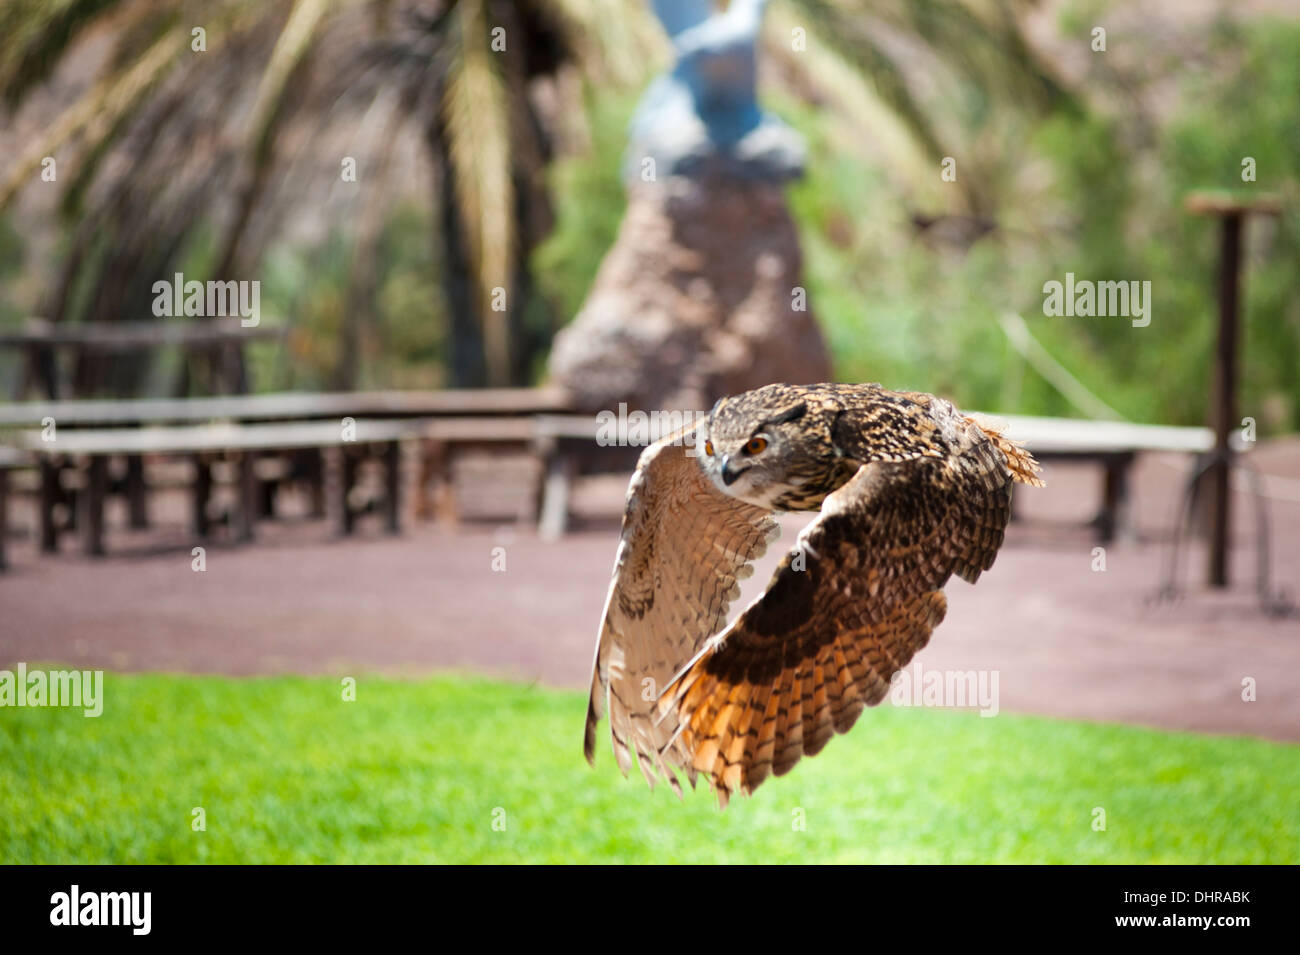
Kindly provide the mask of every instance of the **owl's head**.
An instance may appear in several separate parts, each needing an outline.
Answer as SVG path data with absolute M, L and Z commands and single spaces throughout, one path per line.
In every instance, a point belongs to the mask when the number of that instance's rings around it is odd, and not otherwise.
M 695 445 L 700 465 L 721 492 L 769 509 L 791 509 L 790 501 L 803 496 L 800 489 L 826 473 L 829 442 L 821 439 L 819 423 L 810 421 L 809 407 L 796 390 L 779 384 L 719 400 L 705 421 Z

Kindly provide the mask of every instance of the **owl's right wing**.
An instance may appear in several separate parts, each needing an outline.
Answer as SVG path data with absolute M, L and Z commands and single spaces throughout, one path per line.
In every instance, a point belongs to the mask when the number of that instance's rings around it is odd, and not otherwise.
M 584 740 L 584 755 L 594 764 L 596 728 L 608 700 L 614 754 L 625 775 L 635 751 L 641 770 L 652 787 L 660 771 L 678 791 L 677 779 L 658 757 L 664 743 L 677 729 L 672 721 L 656 726 L 652 716 L 658 696 L 669 681 L 709 637 L 722 628 L 731 602 L 739 593 L 738 581 L 752 574 L 751 561 L 762 554 L 779 529 L 768 511 L 720 493 L 703 472 L 694 454 L 694 431 L 688 428 L 645 449 L 629 486 L 620 542 L 595 654 Z
M 817 754 L 834 734 L 847 732 L 863 709 L 885 699 L 892 678 L 923 647 L 947 611 L 943 587 L 953 573 L 972 583 L 993 564 L 1009 519 L 1012 481 L 1041 484 L 1032 457 L 1010 441 L 986 431 L 936 400 L 933 432 L 945 426 L 948 454 L 865 462 L 851 480 L 827 497 L 819 517 L 807 526 L 761 596 L 722 633 L 710 639 L 663 693 L 658 712 L 674 730 L 663 755 L 666 761 L 707 775 L 723 806 L 733 791 L 751 792 L 770 774 L 783 775 L 803 756 Z M 873 453 L 862 443 L 861 457 Z

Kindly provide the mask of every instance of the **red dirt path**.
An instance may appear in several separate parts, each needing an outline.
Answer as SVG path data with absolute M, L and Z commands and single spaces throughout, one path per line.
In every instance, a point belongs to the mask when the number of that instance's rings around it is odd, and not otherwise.
M 324 521 L 262 526 L 259 540 L 248 547 L 209 545 L 206 572 L 193 573 L 182 500 L 164 501 L 158 529 L 143 533 L 111 530 L 109 559 L 84 559 L 70 539 L 59 556 L 42 557 L 27 540 L 10 547 L 15 567 L 0 577 L 0 668 L 34 660 L 113 669 L 237 674 L 407 672 L 464 667 L 566 687 L 584 687 L 618 534 L 609 511 L 618 507 L 623 481 L 588 488 L 583 504 L 608 516 L 557 543 L 543 542 L 531 530 L 468 525 L 453 533 L 420 523 L 398 538 L 385 537 L 372 522 L 354 540 L 338 540 Z M 1047 490 L 1023 489 L 1017 505 L 1027 520 L 1013 526 L 995 567 L 974 587 L 955 579 L 948 586 L 949 614 L 919 658 L 924 669 L 997 670 L 1001 710 L 1300 740 L 1300 618 L 1270 619 L 1258 612 L 1250 586 L 1254 546 L 1244 497 L 1235 496 L 1238 531 L 1234 589 L 1213 596 L 1203 589 L 1204 557 L 1198 549 L 1191 557 L 1193 591 L 1174 606 L 1150 607 L 1143 602 L 1158 580 L 1173 499 L 1186 459 L 1150 457 L 1135 470 L 1140 540 L 1108 547 L 1106 572 L 1093 572 L 1092 539 L 1076 522 L 1096 506 L 1098 474 L 1087 467 L 1049 467 Z M 1300 570 L 1300 501 L 1273 500 L 1274 576 L 1296 594 Z M 1300 440 L 1254 451 L 1261 470 L 1290 478 L 1281 491 L 1291 495 L 1300 472 Z M 744 601 L 765 581 L 779 546 L 748 583 Z M 1242 680 L 1257 680 L 1257 702 L 1242 702 Z M 492 571 L 493 547 L 505 547 L 506 571 Z M 16 525 L 30 524 L 30 513 L 19 507 Z M 121 514 L 110 510 L 110 527 L 121 527 Z M 787 524 L 786 543 L 801 522 Z

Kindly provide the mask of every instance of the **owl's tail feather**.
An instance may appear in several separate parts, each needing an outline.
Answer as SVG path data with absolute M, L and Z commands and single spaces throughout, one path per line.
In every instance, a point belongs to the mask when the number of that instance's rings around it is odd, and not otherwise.
M 980 424 L 981 428 L 995 444 L 1006 460 L 1007 467 L 1015 481 L 1037 487 L 1042 487 L 1046 484 L 1040 476 L 1041 468 L 1030 452 L 1025 449 L 1020 442 L 1013 441 L 1005 436 L 999 431 Z

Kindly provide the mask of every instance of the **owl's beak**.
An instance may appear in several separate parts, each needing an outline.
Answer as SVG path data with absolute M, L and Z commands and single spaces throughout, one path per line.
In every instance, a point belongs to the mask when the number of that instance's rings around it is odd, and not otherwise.
M 724 485 L 731 486 L 744 470 L 736 470 L 731 467 L 730 457 L 724 455 L 721 465 L 721 474 Z

